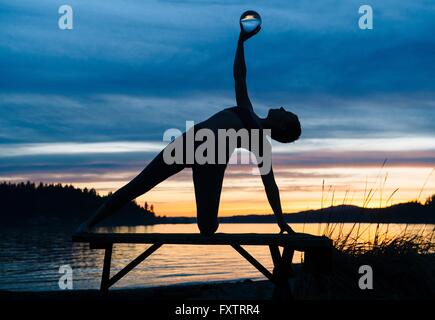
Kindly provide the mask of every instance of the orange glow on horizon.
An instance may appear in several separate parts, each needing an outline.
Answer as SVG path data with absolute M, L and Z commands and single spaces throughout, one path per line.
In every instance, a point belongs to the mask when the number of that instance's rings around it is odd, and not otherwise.
M 435 175 L 432 167 L 389 167 L 381 169 L 377 167 L 359 167 L 291 168 L 279 167 L 274 170 L 276 180 L 279 187 L 283 211 L 289 213 L 341 204 L 362 206 L 366 200 L 366 207 L 383 207 L 399 203 L 415 200 L 423 201 L 435 192 Z M 244 176 L 240 176 L 241 168 L 229 168 L 223 184 L 219 216 L 255 214 L 268 214 L 272 213 L 266 197 L 260 177 L 250 174 L 249 168 L 244 169 Z M 135 199 L 140 205 L 146 201 L 154 206 L 157 215 L 166 216 L 196 216 L 196 209 L 193 185 L 190 170 L 166 180 L 146 194 Z M 110 191 L 114 191 L 126 183 L 126 180 L 73 183 L 77 188 L 93 187 L 101 194 L 106 194 Z M 324 180 L 323 197 L 322 195 L 322 184 Z M 132 178 L 135 173 L 130 173 Z M 426 184 L 422 190 L 425 180 Z

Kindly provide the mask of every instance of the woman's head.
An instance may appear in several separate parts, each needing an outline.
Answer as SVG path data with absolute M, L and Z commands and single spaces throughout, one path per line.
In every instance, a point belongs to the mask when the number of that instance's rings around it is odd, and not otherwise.
M 266 118 L 267 127 L 271 129 L 271 137 L 275 140 L 283 143 L 287 143 L 295 141 L 300 137 L 301 133 L 301 128 L 299 120 L 297 116 L 291 112 L 287 111 L 283 107 L 275 109 L 270 109 Z

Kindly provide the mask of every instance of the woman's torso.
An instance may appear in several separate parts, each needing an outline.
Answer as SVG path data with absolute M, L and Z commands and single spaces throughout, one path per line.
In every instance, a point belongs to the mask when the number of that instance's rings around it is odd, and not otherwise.
M 258 130 L 258 143 L 261 144 L 264 138 L 259 122 L 259 118 L 252 112 L 248 109 L 242 108 L 236 106 L 224 109 L 218 112 L 209 118 L 195 125 L 172 143 L 181 142 L 183 139 L 183 153 L 195 152 L 195 161 L 197 156 L 204 152 L 207 157 L 209 151 L 203 151 L 206 149 L 204 144 L 206 139 L 204 136 L 208 134 L 214 136 L 213 140 L 214 148 L 214 164 L 223 164 L 227 164 L 232 154 L 236 148 L 243 148 L 251 151 L 255 151 L 251 146 L 256 137 L 251 135 L 252 129 Z M 230 143 L 228 139 L 224 142 L 224 139 L 220 139 L 220 130 L 224 130 L 225 134 L 237 141 L 235 144 Z M 250 143 L 246 144 L 246 140 L 242 141 L 242 139 L 236 137 L 243 134 L 248 135 Z M 189 150 L 187 139 L 194 139 L 193 150 Z M 225 155 L 225 163 L 219 157 L 223 150 Z M 202 145 L 201 151 L 197 148 Z M 204 135 L 203 128 L 207 131 Z M 192 165 L 188 164 L 189 168 Z

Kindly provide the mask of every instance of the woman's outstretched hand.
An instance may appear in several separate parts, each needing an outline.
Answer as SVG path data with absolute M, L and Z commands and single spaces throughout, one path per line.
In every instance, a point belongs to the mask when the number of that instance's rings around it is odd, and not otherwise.
M 282 221 L 281 221 L 279 222 L 278 223 L 278 224 L 280 228 L 280 234 L 284 234 L 282 233 L 287 232 L 289 234 L 294 234 L 295 232 L 286 222 Z
M 239 39 L 244 42 L 245 41 L 257 34 L 261 29 L 261 26 L 257 26 L 257 28 L 250 32 L 248 32 L 244 31 L 242 24 L 240 23 L 241 32 L 240 33 Z

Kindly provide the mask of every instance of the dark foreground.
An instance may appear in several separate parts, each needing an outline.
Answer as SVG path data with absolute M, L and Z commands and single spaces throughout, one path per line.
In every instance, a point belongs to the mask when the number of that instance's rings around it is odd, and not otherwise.
M 148 288 L 126 289 L 111 289 L 107 295 L 103 295 L 97 290 L 75 290 L 55 291 L 33 292 L 0 292 L 1 299 L 18 300 L 121 300 L 137 301 L 156 300 L 220 300 L 225 299 L 236 300 L 240 299 L 257 300 L 272 299 L 273 285 L 268 281 L 248 281 L 235 282 L 187 285 L 176 285 Z
M 295 266 L 294 275 L 289 282 L 290 296 L 287 290 L 277 290 L 270 281 L 245 281 L 188 285 L 175 285 L 162 287 L 110 290 L 107 295 L 103 295 L 97 290 L 82 290 L 39 292 L 0 292 L 0 307 L 4 313 L 6 309 L 16 316 L 22 313 L 26 314 L 30 311 L 34 314 L 40 314 L 43 319 L 67 314 L 73 318 L 79 319 L 91 315 L 103 318 L 127 319 L 135 317 L 139 314 L 141 318 L 158 319 L 289 319 L 289 315 L 303 314 L 305 318 L 317 317 L 319 311 L 348 319 L 349 315 L 356 312 L 363 317 L 371 317 L 375 314 L 379 315 L 380 309 L 390 318 L 400 315 L 410 314 L 414 317 L 432 310 L 432 301 L 435 297 L 435 254 L 420 254 L 412 250 L 405 252 L 398 250 L 401 246 L 393 245 L 394 252 L 388 252 L 389 248 L 384 246 L 381 252 L 374 250 L 357 254 L 335 252 L 333 272 L 325 275 L 306 273 L 300 265 Z M 373 289 L 361 290 L 358 285 L 361 274 L 357 271 L 361 265 L 370 265 L 373 269 Z M 209 309 L 208 315 L 200 314 L 192 315 L 187 312 L 197 310 Z M 258 312 L 245 314 L 248 307 Z

